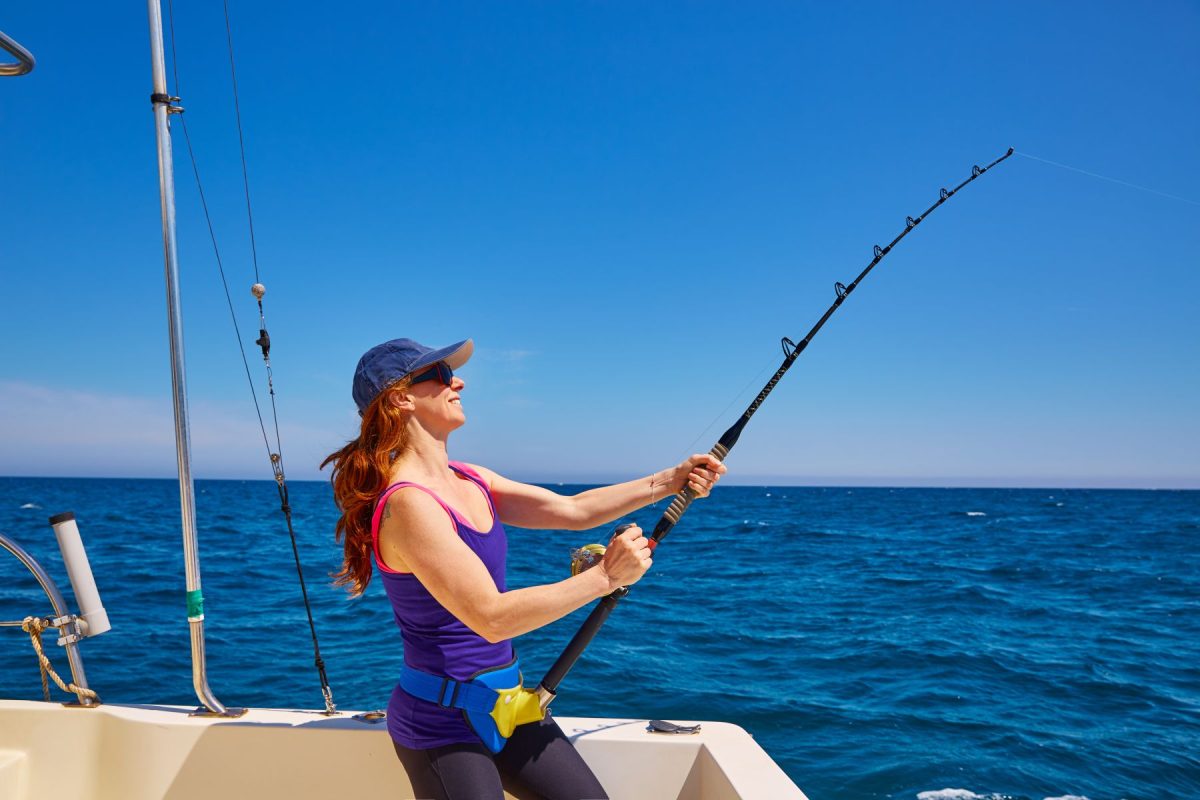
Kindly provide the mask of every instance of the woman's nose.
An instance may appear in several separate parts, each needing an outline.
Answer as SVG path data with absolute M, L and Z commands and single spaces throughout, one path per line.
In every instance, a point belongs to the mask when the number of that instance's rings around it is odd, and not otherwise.
M 461 391 L 465 386 L 465 380 L 456 374 L 452 379 L 450 388 L 455 391 Z

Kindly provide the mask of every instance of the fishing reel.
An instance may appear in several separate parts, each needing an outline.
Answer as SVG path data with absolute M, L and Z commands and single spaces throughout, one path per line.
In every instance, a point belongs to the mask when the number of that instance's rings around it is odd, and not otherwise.
M 601 562 L 607 549 L 605 545 L 597 544 L 588 544 L 571 551 L 570 573 L 573 577 L 595 566 Z
M 589 544 L 571 551 L 570 575 L 573 577 L 597 565 L 602 561 L 607 549 L 605 545 L 597 544 Z M 615 528 L 613 534 L 614 538 L 633 526 L 633 523 L 625 523 Z

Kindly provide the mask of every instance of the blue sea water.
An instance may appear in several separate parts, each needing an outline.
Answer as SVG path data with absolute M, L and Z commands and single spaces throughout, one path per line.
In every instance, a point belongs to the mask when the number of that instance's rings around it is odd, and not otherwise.
M 721 487 L 710 499 L 696 503 L 657 552 L 654 568 L 621 605 L 562 688 L 554 708 L 561 715 L 730 720 L 744 726 L 813 800 L 972 800 L 978 798 L 1200 799 L 1200 492 L 1152 491 Z M 44 564 L 69 596 L 69 587 L 47 516 L 75 510 L 114 630 L 82 644 L 89 680 L 107 702 L 192 704 L 177 485 L 173 481 L 0 478 L 0 531 L 15 538 Z M 198 481 L 197 500 L 211 688 L 230 705 L 316 708 L 322 703 L 289 539 L 271 482 Z M 346 709 L 383 707 L 402 663 L 400 643 L 379 583 L 356 601 L 328 584 L 341 556 L 332 536 L 335 511 L 324 483 L 293 483 L 290 490 L 301 557 L 335 700 Z M 535 531 L 510 531 L 510 587 L 550 582 L 565 576 L 569 549 L 607 535 Z M 39 699 L 38 665 L 21 630 L 0 627 L 0 697 Z M 16 560 L 0 552 L 0 620 L 50 611 L 35 584 Z M 582 611 L 519 641 L 527 676 L 540 677 L 587 613 Z M 665 505 L 636 516 L 648 528 Z M 62 651 L 51 656 L 65 674 Z

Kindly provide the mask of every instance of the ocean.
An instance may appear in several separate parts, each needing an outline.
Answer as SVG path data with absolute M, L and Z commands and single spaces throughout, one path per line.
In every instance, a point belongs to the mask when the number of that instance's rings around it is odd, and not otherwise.
M 656 553 L 655 566 L 621 604 L 561 689 L 554 708 L 561 715 L 727 720 L 745 727 L 812 800 L 1065 800 L 1197 800 L 1200 786 L 1200 491 L 743 487 L 722 485 L 708 500 L 697 501 Z M 164 480 L 0 478 L 0 529 L 39 559 L 70 599 L 70 589 L 47 516 L 75 511 L 113 630 L 81 645 L 89 680 L 106 702 L 193 705 L 176 482 Z M 196 481 L 210 687 L 228 705 L 320 708 L 322 701 L 291 548 L 273 482 L 268 481 Z M 400 642 L 378 580 L 356 601 L 329 584 L 341 554 L 333 539 L 334 508 L 327 483 L 290 483 L 299 549 L 335 701 L 346 710 L 384 707 L 402 661 Z M 510 531 L 509 586 L 520 587 L 564 578 L 571 548 L 607 538 L 607 532 Z M 0 628 L 0 697 L 40 699 L 37 660 L 20 628 Z M 50 611 L 32 577 L 9 554 L 0 552 L 0 620 Z M 586 609 L 518 640 L 526 675 L 536 682 L 586 615 Z M 633 518 L 648 529 L 667 505 L 662 502 Z M 50 653 L 60 673 L 69 672 L 61 648 Z M 588 487 L 551 487 L 572 494 Z

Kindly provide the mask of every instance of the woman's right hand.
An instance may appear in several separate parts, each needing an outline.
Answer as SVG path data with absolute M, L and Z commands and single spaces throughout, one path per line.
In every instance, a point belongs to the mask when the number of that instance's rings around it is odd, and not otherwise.
M 652 565 L 651 549 L 639 526 L 632 525 L 612 538 L 608 546 L 600 566 L 608 579 L 610 591 L 636 583 Z

